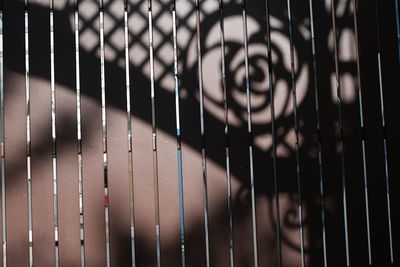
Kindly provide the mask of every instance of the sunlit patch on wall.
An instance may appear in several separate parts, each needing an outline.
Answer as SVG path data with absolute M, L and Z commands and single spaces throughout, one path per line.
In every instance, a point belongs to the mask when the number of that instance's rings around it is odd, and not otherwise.
M 357 95 L 357 91 L 354 82 L 354 78 L 351 74 L 347 73 L 346 73 L 342 75 L 341 75 L 340 79 L 341 91 L 341 97 L 342 103 L 350 104 L 354 102 L 356 99 Z M 331 88 L 332 102 L 336 104 L 337 98 L 337 87 L 336 78 L 335 74 L 331 74 Z

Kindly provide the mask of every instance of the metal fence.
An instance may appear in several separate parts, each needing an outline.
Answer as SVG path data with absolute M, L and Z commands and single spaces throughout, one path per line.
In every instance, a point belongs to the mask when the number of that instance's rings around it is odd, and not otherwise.
M 1 0 L 0 12 L 1 164 L 2 266 L 326 266 L 396 266 L 399 261 L 399 222 L 395 212 L 399 188 L 395 182 L 400 170 L 396 160 L 399 156 L 399 133 L 397 108 L 400 54 L 399 0 L 384 1 L 330 0 L 267 1 L 225 0 L 127 0 L 123 1 L 67 0 Z

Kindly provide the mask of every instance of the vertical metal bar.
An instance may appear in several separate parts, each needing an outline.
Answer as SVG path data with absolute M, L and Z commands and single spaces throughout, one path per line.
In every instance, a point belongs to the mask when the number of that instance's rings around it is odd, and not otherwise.
M 397 33 L 397 43 L 398 53 L 399 65 L 400 63 L 400 7 L 398 1 L 399 0 L 394 0 L 395 10 L 396 27 Z
M 386 128 L 385 109 L 384 101 L 383 82 L 381 60 L 381 47 L 380 36 L 379 9 L 379 5 L 377 0 L 375 0 L 375 6 L 377 29 L 377 53 L 378 69 L 379 85 L 380 101 L 381 121 L 381 125 L 383 136 L 383 148 L 385 171 L 386 194 L 387 214 L 387 219 L 389 240 L 390 258 L 392 264 L 394 261 L 394 256 L 393 237 L 392 232 L 391 209 L 390 188 L 389 171 L 387 149 L 388 144 Z
M 111 267 L 110 239 L 110 233 L 109 210 L 109 199 L 108 176 L 108 161 L 107 138 L 107 125 L 106 102 L 106 96 L 105 73 L 105 59 L 104 36 L 104 19 L 103 0 L 100 0 L 99 12 L 100 40 L 101 74 L 101 107 L 102 129 L 102 136 L 103 158 L 104 187 L 104 204 L 105 226 L 105 241 L 106 261 L 107 267 Z
M 357 72 L 357 81 L 359 106 L 360 120 L 360 125 L 362 133 L 362 138 L 361 142 L 362 150 L 363 174 L 364 187 L 365 213 L 366 218 L 367 234 L 368 259 L 369 266 L 373 265 L 372 264 L 372 256 L 371 243 L 370 228 L 369 205 L 368 184 L 367 171 L 366 152 L 365 129 L 365 125 L 363 109 L 363 104 L 362 91 L 361 80 L 360 63 L 359 50 L 358 27 L 358 20 L 357 16 L 358 10 L 358 6 L 355 0 L 352 0 L 353 8 L 354 12 L 353 17 L 354 28 L 355 34 L 355 48 L 356 52 Z
M 5 267 L 7 266 L 7 223 L 6 200 L 6 169 L 5 162 L 6 164 L 5 149 L 5 113 L 4 106 L 5 102 L 4 91 L 4 58 L 3 35 L 3 0 L 0 0 L 0 144 L 1 166 L 1 181 L 2 203 L 1 209 L 2 219 L 2 245 L 3 261 L 2 266 Z
M 51 93 L 51 129 L 52 151 L 52 164 L 53 186 L 53 223 L 54 229 L 55 251 L 55 266 L 58 267 L 59 265 L 59 240 L 58 217 L 58 188 L 57 165 L 57 155 L 56 122 L 56 102 L 55 79 L 55 66 L 54 59 L 55 61 L 54 32 L 54 0 L 50 0 L 50 9 L 49 13 L 50 25 L 50 65 L 51 73 L 50 77 Z
M 130 214 L 130 232 L 131 254 L 131 266 L 134 267 L 136 266 L 135 239 L 135 213 L 134 190 L 133 161 L 133 150 L 132 127 L 131 98 L 130 73 L 129 46 L 129 38 L 128 15 L 128 0 L 124 0 L 124 38 L 125 60 L 126 96 L 127 127 L 128 155 L 128 168 L 129 192 Z
M 291 1 L 287 0 L 287 6 L 289 26 L 290 57 L 291 73 L 291 86 L 293 106 L 293 113 L 295 133 L 295 143 L 296 165 L 297 186 L 298 192 L 298 206 L 299 220 L 300 230 L 299 228 L 301 251 L 301 266 L 303 267 L 305 266 L 304 243 L 303 214 L 302 202 L 301 185 L 301 173 L 300 158 L 299 137 L 298 114 L 297 100 L 296 91 L 297 91 L 296 84 L 296 80 L 294 50 L 294 46 L 292 18 Z
M 265 0 L 265 5 L 266 32 L 267 56 L 268 71 L 269 83 L 269 88 L 271 111 L 271 124 L 272 142 L 273 164 L 273 179 L 274 183 L 275 203 L 276 220 L 275 222 L 276 226 L 277 246 L 278 266 L 281 267 L 282 265 L 281 239 L 280 218 L 279 188 L 277 172 L 277 160 L 276 137 L 276 125 L 274 95 L 275 88 L 274 87 L 273 71 L 272 60 L 271 35 L 270 12 L 270 4 L 269 0 Z
M 303 206 L 301 192 L 301 178 L 300 155 L 299 133 L 298 116 L 297 102 L 296 91 L 297 91 L 296 84 L 296 75 L 295 64 L 293 42 L 294 44 L 293 35 L 293 31 L 292 12 L 291 1 L 287 0 L 287 6 L 289 25 L 289 32 L 290 54 L 290 72 L 292 81 L 291 86 L 293 106 L 293 112 L 294 128 L 296 139 L 295 149 L 296 151 L 296 167 L 298 204 L 299 221 L 300 229 L 299 230 L 300 238 L 301 266 L 304 267 L 305 263 L 304 248 L 304 238 L 303 215 Z
M 24 23 L 25 33 L 24 37 L 25 53 L 25 105 L 26 127 L 26 154 L 27 174 L 28 214 L 28 245 L 29 263 L 29 267 L 33 267 L 34 262 L 33 251 L 33 227 L 32 204 L 32 188 L 31 155 L 31 120 L 30 97 L 30 72 L 29 65 L 30 67 L 29 56 L 29 0 L 25 0 Z
M 229 220 L 229 266 L 234 267 L 234 250 L 233 227 L 233 218 L 232 195 L 232 186 L 230 164 L 230 155 L 229 132 L 229 125 L 227 92 L 226 71 L 226 58 L 225 43 L 224 20 L 224 5 L 223 0 L 219 0 L 220 24 L 220 37 L 221 59 L 221 82 L 223 89 L 224 122 L 225 160 L 226 173 L 227 181 L 227 205 Z
M 309 0 L 309 11 L 311 39 L 312 60 L 313 68 L 314 95 L 316 118 L 317 144 L 318 163 L 319 179 L 320 194 L 321 216 L 322 244 L 323 254 L 324 267 L 327 267 L 328 263 L 327 256 L 327 249 L 326 230 L 325 207 L 324 179 L 323 171 L 322 150 L 321 130 L 320 109 L 320 105 L 319 96 L 317 62 L 316 47 L 315 32 L 314 25 L 314 21 L 313 0 Z
M 84 203 L 83 190 L 84 186 L 83 167 L 82 142 L 81 107 L 81 95 L 80 72 L 80 51 L 79 14 L 79 0 L 75 0 L 74 15 L 74 24 L 75 46 L 75 61 L 76 83 L 76 104 L 77 138 L 77 151 L 78 173 L 78 186 L 79 208 L 79 217 L 80 229 L 79 233 L 80 237 L 80 255 L 81 267 L 85 267 L 86 263 L 85 258 L 85 245 L 84 222 Z
M 177 31 L 176 12 L 176 0 L 171 0 L 172 23 L 173 33 L 173 48 L 174 66 L 173 70 L 175 86 L 175 104 L 176 126 L 177 150 L 178 176 L 179 198 L 180 222 L 180 237 L 181 259 L 181 265 L 186 267 L 185 260 L 185 235 L 184 212 L 183 187 L 183 179 L 182 162 L 181 139 L 180 116 L 180 96 L 179 79 L 178 56 Z
M 153 31 L 153 27 L 152 0 L 148 0 L 148 12 L 149 34 L 149 44 L 150 66 L 151 104 L 152 126 L 152 139 L 153 161 L 153 168 L 154 190 L 155 202 L 156 238 L 157 260 L 157 267 L 161 267 L 161 249 L 160 226 L 160 219 L 159 196 L 159 180 L 158 173 L 157 150 L 157 137 L 156 130 L 157 132 L 156 121 L 156 114 L 155 91 L 155 87 L 154 64 L 154 54 Z
M 256 206 L 254 175 L 253 152 L 253 139 L 252 128 L 251 105 L 250 84 L 249 69 L 249 65 L 248 42 L 247 21 L 246 0 L 243 0 L 242 5 L 242 12 L 243 34 L 243 39 L 245 66 L 245 81 L 247 113 L 247 119 L 248 141 L 249 157 L 250 179 L 251 201 L 252 219 L 253 241 L 253 251 L 254 267 L 258 267 L 259 264 L 258 259 L 257 229 Z
M 335 0 L 331 0 L 331 6 L 332 24 L 334 39 L 334 50 L 335 72 L 336 82 L 337 102 L 339 125 L 339 145 L 341 157 L 342 195 L 343 213 L 344 232 L 345 242 L 346 265 L 350 267 L 349 243 L 348 230 L 347 195 L 346 185 L 345 166 L 344 138 L 343 129 L 343 116 L 342 111 L 341 90 L 340 75 L 339 66 L 338 43 L 337 36 L 336 11 L 336 7 Z
M 201 142 L 202 163 L 203 185 L 203 202 L 204 216 L 205 238 L 206 266 L 210 267 L 210 254 L 209 231 L 209 222 L 208 199 L 207 174 L 206 155 L 205 127 L 204 116 L 204 107 L 203 84 L 202 56 L 201 47 L 201 29 L 200 22 L 201 24 L 200 11 L 200 5 L 199 0 L 196 0 L 196 32 L 197 50 L 198 72 L 199 93 L 200 109 L 200 120 Z

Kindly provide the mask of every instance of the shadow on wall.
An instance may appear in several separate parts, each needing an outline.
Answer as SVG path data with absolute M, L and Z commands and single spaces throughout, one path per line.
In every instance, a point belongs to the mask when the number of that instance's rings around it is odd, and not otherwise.
M 341 174 L 339 146 L 338 111 L 336 103 L 332 24 L 329 1 L 314 1 L 317 60 L 317 78 L 321 116 L 321 134 L 326 207 L 327 255 L 329 266 L 345 266 L 345 261 Z M 309 3 L 305 0 L 293 1 L 294 37 L 300 135 L 300 154 L 303 204 L 305 213 L 304 224 L 306 228 L 306 253 L 309 266 L 321 266 L 323 262 L 319 173 L 318 164 L 315 100 L 310 35 Z M 359 29 L 361 68 L 361 79 L 365 124 L 366 154 L 370 202 L 372 248 L 374 262 L 380 266 L 388 265 L 389 249 L 383 151 L 383 135 L 381 127 L 378 67 L 376 58 L 377 42 L 374 0 L 359 2 Z M 339 0 L 337 4 L 337 14 L 341 80 L 343 88 L 342 102 L 345 148 L 345 170 L 348 194 L 350 256 L 353 266 L 367 265 L 367 245 L 361 142 L 362 132 L 360 125 L 352 4 L 351 0 Z M 299 254 L 296 169 L 293 110 L 290 91 L 291 87 L 287 12 L 285 1 L 271 1 L 272 55 L 275 95 L 279 193 L 282 199 L 281 216 L 283 246 L 288 247 L 283 257 Z M 271 123 L 265 23 L 265 4 L 249 1 L 248 6 L 250 67 L 252 98 L 255 181 L 258 198 L 266 197 L 268 206 L 258 222 L 270 224 L 273 232 L 275 221 Z M 241 232 L 241 222 L 250 215 L 249 173 L 246 120 L 245 79 L 242 37 L 241 4 L 236 1 L 225 1 L 226 52 L 232 176 L 241 184 L 234 203 L 236 237 L 251 235 L 248 227 Z M 201 43 L 203 50 L 207 159 L 225 169 L 223 136 L 224 130 L 222 88 L 220 75 L 219 16 L 217 1 L 207 0 L 202 4 Z M 194 1 L 177 4 L 180 74 L 182 90 L 181 98 L 182 140 L 185 145 L 200 153 L 200 124 L 195 35 Z M 155 3 L 154 27 L 155 31 L 157 128 L 175 138 L 172 50 L 172 29 L 168 0 Z M 396 113 L 397 90 L 393 90 L 399 82 L 396 52 L 394 13 L 391 1 L 379 4 L 384 95 L 387 120 L 389 174 L 393 179 L 398 176 L 399 168 L 394 160 L 400 156 L 395 147 L 399 146 Z M 134 117 L 151 124 L 146 1 L 131 1 L 129 5 L 132 91 L 132 104 Z M 123 16 L 122 1 L 106 1 L 105 6 L 106 70 L 107 106 L 122 110 L 126 109 L 123 34 Z M 100 70 L 98 30 L 98 7 L 96 1 L 86 0 L 81 3 L 81 59 L 82 93 L 100 103 Z M 63 2 L 55 11 L 56 80 L 58 84 L 75 90 L 75 70 L 73 23 L 73 4 Z M 49 37 L 48 6 L 32 3 L 30 9 L 31 75 L 49 80 Z M 5 7 L 5 64 L 9 72 L 24 73 L 24 36 L 23 1 L 8 1 Z M 111 232 L 115 239 L 120 239 L 113 248 L 115 266 L 130 266 L 129 229 Z M 194 228 L 188 234 L 188 248 L 191 266 L 203 266 L 203 231 Z M 154 264 L 155 255 L 146 235 L 138 234 L 138 263 Z M 276 266 L 276 237 L 274 232 L 268 234 L 273 240 L 259 240 L 268 251 L 259 251 L 274 258 L 259 262 L 261 266 Z M 166 266 L 179 266 L 179 250 L 177 242 L 174 247 L 162 248 Z M 222 204 L 220 214 L 213 222 L 211 234 L 226 233 L 226 209 Z M 75 129 L 72 121 L 70 127 L 59 120 L 59 134 L 66 137 L 70 146 L 75 146 Z M 252 249 L 249 244 L 247 250 L 236 250 L 237 266 L 250 266 Z M 218 254 L 227 254 L 227 249 L 212 244 L 213 264 L 220 263 Z M 398 204 L 398 187 L 391 182 L 392 202 Z M 394 245 L 398 248 L 398 229 L 393 227 Z M 15 172 L 16 166 L 10 165 L 7 172 Z M 392 218 L 394 226 L 399 224 L 398 218 Z M 42 132 L 50 132 L 49 124 Z M 102 134 L 91 131 L 89 136 Z M 203 223 L 199 221 L 197 227 L 202 229 Z M 192 177 L 185 177 L 187 184 Z M 10 189 L 14 182 L 8 181 Z M 147 245 L 140 248 L 141 241 Z

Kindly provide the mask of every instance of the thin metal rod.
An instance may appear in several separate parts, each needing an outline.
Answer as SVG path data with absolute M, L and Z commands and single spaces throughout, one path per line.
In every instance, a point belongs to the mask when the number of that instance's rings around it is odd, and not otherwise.
M 105 59 L 104 36 L 104 21 L 103 0 L 100 0 L 99 10 L 100 36 L 100 50 L 101 72 L 101 107 L 102 129 L 102 136 L 103 158 L 103 165 L 104 187 L 104 201 L 105 235 L 105 243 L 106 261 L 107 267 L 111 266 L 110 239 L 110 233 L 109 210 L 109 198 L 108 175 L 108 161 L 107 138 L 107 125 L 106 102 L 106 95 L 105 72 Z
M 297 97 L 296 90 L 297 92 L 296 83 L 296 77 L 294 49 L 293 29 L 292 14 L 291 4 L 291 0 L 287 0 L 288 21 L 290 49 L 291 73 L 291 86 L 293 106 L 293 113 L 295 133 L 295 143 L 296 165 L 297 186 L 298 192 L 298 202 L 299 224 L 300 227 L 299 232 L 300 237 L 301 261 L 301 266 L 304 267 L 305 265 L 304 242 L 303 211 L 302 202 L 301 177 L 300 154 L 299 136 L 298 115 Z
M 149 44 L 150 66 L 150 74 L 151 96 L 151 104 L 152 126 L 152 138 L 153 160 L 153 170 L 154 190 L 155 204 L 156 238 L 157 260 L 157 267 L 161 267 L 161 249 L 160 226 L 160 219 L 159 196 L 159 179 L 158 174 L 157 151 L 157 137 L 156 130 L 157 132 L 156 121 L 156 114 L 155 91 L 154 63 L 154 55 L 153 32 L 153 23 L 152 4 L 152 0 L 148 0 L 148 12 L 149 34 Z
M 85 245 L 84 222 L 84 196 L 83 190 L 84 186 L 83 167 L 82 142 L 82 136 L 81 113 L 81 94 L 80 71 L 80 47 L 79 12 L 79 0 L 75 0 L 74 17 L 75 48 L 75 60 L 76 82 L 76 106 L 77 136 L 77 151 L 78 173 L 78 186 L 79 208 L 79 221 L 80 225 L 79 229 L 80 241 L 80 255 L 81 267 L 85 267 L 86 263 L 85 258 Z
M 223 89 L 224 122 L 225 160 L 226 173 L 227 181 L 227 207 L 229 219 L 229 263 L 230 267 L 234 267 L 234 250 L 233 227 L 233 216 L 232 193 L 232 186 L 230 164 L 230 155 L 229 132 L 229 127 L 228 106 L 227 93 L 226 70 L 226 58 L 225 44 L 224 21 L 224 5 L 223 0 L 219 0 L 220 24 L 220 37 L 221 59 L 221 82 Z
M 358 17 L 357 19 L 358 11 L 358 6 L 355 0 L 352 0 L 353 8 L 354 12 L 353 17 L 354 22 L 355 40 L 356 59 L 357 65 L 357 80 L 359 105 L 360 121 L 360 125 L 362 133 L 362 138 L 361 142 L 362 148 L 363 172 L 364 189 L 365 211 L 367 231 L 368 262 L 370 267 L 372 264 L 372 256 L 371 241 L 370 226 L 369 205 L 368 184 L 367 171 L 366 152 L 365 129 L 365 125 L 363 109 L 363 104 L 362 91 L 361 78 L 360 63 L 359 50 L 358 27 Z
M 389 240 L 390 258 L 392 264 L 394 261 L 394 250 L 393 241 L 392 224 L 391 209 L 390 186 L 389 172 L 388 159 L 388 150 L 387 148 L 388 144 L 386 127 L 385 108 L 384 102 L 383 81 L 382 72 L 381 55 L 380 27 L 379 18 L 380 20 L 379 13 L 379 8 L 378 1 L 376 0 L 375 3 L 376 18 L 377 28 L 377 53 L 378 69 L 379 83 L 380 101 L 381 121 L 381 125 L 383 136 L 383 151 L 384 155 L 385 175 L 386 190 L 387 218 L 388 230 Z
M 4 91 L 4 62 L 3 31 L 3 0 L 0 0 L 0 63 L 0 144 L 1 166 L 1 182 L 2 204 L 1 208 L 2 220 L 2 244 L 3 262 L 2 266 L 5 267 L 7 266 L 7 223 L 6 200 L 6 172 L 5 139 L 5 111 L 4 106 L 5 102 Z
M 253 151 L 253 141 L 252 128 L 251 105 L 250 80 L 249 73 L 249 63 L 248 42 L 247 21 L 246 0 L 243 0 L 242 5 L 242 11 L 243 33 L 243 39 L 245 67 L 245 84 L 246 94 L 247 116 L 247 125 L 249 144 L 248 143 L 249 155 L 250 181 L 251 199 L 252 220 L 253 240 L 253 253 L 254 267 L 258 267 L 259 264 L 258 257 L 257 227 L 256 206 L 254 176 Z
M 54 0 L 50 0 L 50 9 L 49 13 L 50 25 L 50 69 L 51 73 L 50 78 L 51 92 L 50 90 L 51 98 L 51 129 L 52 151 L 52 164 L 53 186 L 53 222 L 54 230 L 55 252 L 55 266 L 58 267 L 59 265 L 59 240 L 58 217 L 58 187 L 57 164 L 57 150 L 56 127 L 56 101 L 55 78 L 55 58 L 54 35 L 54 11 L 53 7 L 54 3 Z
M 30 77 L 29 44 L 29 4 L 28 0 L 25 0 L 24 24 L 25 26 L 25 37 L 24 41 L 25 49 L 25 106 L 26 128 L 26 155 L 27 173 L 27 177 L 28 219 L 28 245 L 29 263 L 29 267 L 33 267 L 34 262 L 33 251 L 33 227 L 32 204 L 32 192 L 31 157 L 31 120 L 30 97 Z
M 270 12 L 270 4 L 269 0 L 265 0 L 265 5 L 266 34 L 267 54 L 268 73 L 269 81 L 269 90 L 271 110 L 271 126 L 272 142 L 273 164 L 273 179 L 274 183 L 275 205 L 276 219 L 275 223 L 276 227 L 277 247 L 278 265 L 280 267 L 282 266 L 281 239 L 280 216 L 279 190 L 279 184 L 277 172 L 277 160 L 276 137 L 276 120 L 275 115 L 274 90 L 275 92 L 274 83 L 273 73 L 272 58 L 271 35 Z
M 324 177 L 323 172 L 322 149 L 321 125 L 320 112 L 320 102 L 319 98 L 318 77 L 316 46 L 314 22 L 313 0 L 309 0 L 309 11 L 311 39 L 312 60 L 313 68 L 314 95 L 316 118 L 317 145 L 319 180 L 320 194 L 321 216 L 322 244 L 323 254 L 324 267 L 327 267 L 327 249 L 326 230 L 325 207 Z
M 334 51 L 335 71 L 336 85 L 337 101 L 339 129 L 339 146 L 341 157 L 341 167 L 342 189 L 343 215 L 344 231 L 345 245 L 346 261 L 346 265 L 350 267 L 349 239 L 348 234 L 348 224 L 347 201 L 346 179 L 345 172 L 345 158 L 344 145 L 343 122 L 342 106 L 341 95 L 341 85 L 340 80 L 339 61 L 338 40 L 337 36 L 336 11 L 336 7 L 335 0 L 331 0 L 331 7 L 332 23 L 334 39 Z
M 395 10 L 396 27 L 397 33 L 397 43 L 398 53 L 399 65 L 400 63 L 400 7 L 398 1 L 399 0 L 394 0 Z
M 131 266 L 134 267 L 136 266 L 135 231 L 135 212 L 134 189 L 133 162 L 133 151 L 132 124 L 131 101 L 130 71 L 129 46 L 129 41 L 128 4 L 128 0 L 124 0 L 124 38 L 125 60 L 126 96 L 127 127 L 128 154 L 128 168 L 129 192 L 130 214 L 130 231 L 131 253 Z
M 179 79 L 178 56 L 177 31 L 176 12 L 176 5 L 175 0 L 171 0 L 171 4 L 173 35 L 173 48 L 174 66 L 173 70 L 174 74 L 175 90 L 175 103 L 176 125 L 177 151 L 178 176 L 179 196 L 180 225 L 180 238 L 181 260 L 181 265 L 186 267 L 185 250 L 185 235 L 184 212 L 183 187 L 183 179 L 182 162 L 181 139 L 180 116 L 180 96 Z
M 200 5 L 199 0 L 196 0 L 196 32 L 197 50 L 198 72 L 199 93 L 200 109 L 200 121 L 201 141 L 202 163 L 203 185 L 203 202 L 204 216 L 205 238 L 206 266 L 210 267 L 210 253 L 209 230 L 209 222 L 208 199 L 207 174 L 206 155 L 205 127 L 204 116 L 204 106 L 203 83 L 202 56 L 201 47 L 201 42 L 200 9 Z

